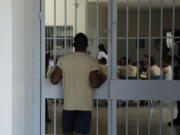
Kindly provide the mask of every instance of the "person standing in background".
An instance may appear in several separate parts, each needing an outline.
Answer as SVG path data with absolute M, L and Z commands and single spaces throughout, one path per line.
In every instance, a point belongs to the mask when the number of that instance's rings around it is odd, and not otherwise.
M 108 65 L 108 55 L 107 50 L 106 50 L 104 45 L 102 44 L 101 43 L 98 47 L 99 51 L 98 58 L 97 56 L 98 60 L 101 60 L 101 58 L 106 58 L 107 63 Z
M 107 76 L 108 74 L 108 70 L 106 58 L 104 58 L 104 57 L 100 59 L 99 62 L 100 71 L 103 73 L 105 73 L 103 74 Z

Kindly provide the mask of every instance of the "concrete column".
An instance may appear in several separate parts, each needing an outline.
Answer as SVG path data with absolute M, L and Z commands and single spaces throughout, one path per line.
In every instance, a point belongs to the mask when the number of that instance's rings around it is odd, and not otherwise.
M 1 65 L 0 72 L 1 77 L 0 78 L 0 119 L 1 121 L 0 126 L 0 130 L 1 134 L 8 135 L 39 135 L 40 129 L 40 69 L 40 65 L 33 67 L 33 63 L 34 64 L 40 63 L 40 50 L 38 50 L 40 47 L 40 22 L 39 18 L 40 0 L 2 0 L 0 6 L 0 19 L 1 17 L 0 26 L 0 61 Z M 38 83 L 34 84 L 33 79 L 36 78 Z M 31 71 L 36 71 L 34 78 L 33 77 L 33 72 Z M 34 131 L 33 127 L 37 127 Z M 32 93 L 34 89 L 35 93 Z
M 1 65 L 0 72 L 0 96 L 0 119 L 1 121 L 0 126 L 0 130 L 1 134 L 11 135 L 12 133 L 12 90 L 12 10 L 11 6 L 12 2 L 11 0 L 7 0 L 5 1 L 1 1 L 0 8 L 0 19 L 1 17 L 0 26 L 0 61 Z

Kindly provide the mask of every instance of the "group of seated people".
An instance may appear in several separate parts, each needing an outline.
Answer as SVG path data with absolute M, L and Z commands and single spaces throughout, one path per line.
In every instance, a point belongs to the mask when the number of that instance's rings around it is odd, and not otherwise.
M 126 57 L 121 57 L 117 66 L 117 77 L 120 79 L 125 79 L 127 78 L 131 80 L 137 79 L 137 74 L 139 69 L 139 78 L 142 79 L 160 80 L 172 80 L 172 72 L 171 61 L 171 57 L 169 56 L 163 59 L 162 64 L 162 69 L 161 71 L 160 65 L 156 64 L 156 62 L 155 58 L 151 56 L 149 62 L 149 56 L 147 55 L 143 55 L 138 65 L 137 62 L 134 62 L 130 59 L 128 59 L 128 65 L 127 62 Z M 108 72 L 107 64 L 107 60 L 105 57 L 101 57 L 103 58 L 99 59 L 100 69 L 106 76 Z M 127 73 L 127 77 L 126 75 Z

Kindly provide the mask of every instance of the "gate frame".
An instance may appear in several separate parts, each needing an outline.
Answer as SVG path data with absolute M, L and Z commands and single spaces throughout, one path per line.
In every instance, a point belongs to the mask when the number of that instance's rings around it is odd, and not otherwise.
M 117 8 L 117 0 L 108 0 L 108 44 L 109 64 L 110 66 L 108 67 L 109 79 L 102 87 L 101 89 L 97 89 L 95 93 L 95 99 L 107 99 L 108 101 L 108 135 L 117 135 L 117 111 L 116 104 L 118 99 L 131 100 L 131 99 L 138 100 L 179 100 L 180 98 L 178 95 L 180 95 L 180 91 L 178 90 L 180 86 L 179 81 L 168 81 L 168 84 L 166 83 L 167 81 L 162 81 L 164 80 L 159 81 L 147 80 L 149 81 L 137 80 L 117 80 L 116 68 L 117 64 Z M 45 135 L 45 118 L 45 111 L 42 111 L 43 110 L 45 110 L 45 98 L 59 98 L 58 94 L 62 95 L 62 92 L 60 90 L 60 86 L 50 86 L 48 80 L 44 78 L 44 73 L 45 71 L 43 66 L 41 65 L 44 65 L 43 59 L 44 60 L 45 53 L 44 49 L 45 41 L 45 35 L 43 34 L 42 33 L 45 33 L 45 30 L 43 26 L 45 26 L 45 16 L 44 18 L 45 10 L 45 0 L 40 0 L 41 2 L 40 11 L 41 24 L 41 46 L 40 50 L 41 58 L 41 63 L 40 65 L 41 69 L 41 73 L 40 77 L 41 79 L 40 88 L 41 93 L 40 97 L 41 105 L 41 124 L 41 135 Z M 55 92 L 56 94 L 54 95 L 50 95 L 53 94 L 48 92 L 44 95 L 42 91 L 42 89 L 45 87 L 49 89 L 57 89 L 59 90 Z M 165 89 L 165 91 L 163 91 L 163 96 L 159 89 Z M 150 88 L 147 89 L 147 85 L 148 86 L 151 86 L 152 90 L 152 92 Z M 106 91 L 102 91 L 105 87 Z M 173 90 L 173 92 L 168 90 L 171 89 Z M 123 89 L 126 89 L 127 91 L 123 91 Z M 133 85 L 129 85 L 130 82 Z M 146 89 L 148 91 L 144 91 Z M 101 94 L 104 93 L 106 94 Z

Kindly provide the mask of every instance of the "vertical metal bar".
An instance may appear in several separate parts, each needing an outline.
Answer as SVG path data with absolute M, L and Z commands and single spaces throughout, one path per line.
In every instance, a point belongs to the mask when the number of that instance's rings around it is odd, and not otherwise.
M 51 27 L 47 26 L 48 32 L 47 36 L 48 34 L 47 38 L 48 36 L 47 43 L 47 52 L 50 53 L 49 49 L 50 43 L 50 28 Z
M 41 135 L 45 135 L 46 133 L 45 134 L 46 130 L 46 120 L 45 122 L 46 117 L 44 116 L 46 116 L 45 112 L 46 114 L 45 109 L 46 109 L 45 102 L 45 100 L 47 99 L 43 98 L 41 100 Z
M 111 54 L 108 56 L 111 56 L 107 59 L 109 59 L 108 62 L 109 67 L 108 70 L 108 79 L 112 79 L 112 63 L 111 61 L 113 57 L 112 52 L 113 48 L 112 47 L 113 42 L 112 44 L 112 23 L 113 9 L 112 11 L 113 7 L 113 1 L 109 0 L 108 3 L 108 54 Z M 111 105 L 112 101 L 110 100 L 111 98 L 111 92 L 109 88 L 109 92 L 108 107 L 108 135 L 112 135 L 112 103 Z
M 150 70 L 151 63 L 150 65 L 151 61 L 151 33 L 152 19 L 152 0 L 149 0 L 149 64 L 148 68 L 149 66 L 148 70 L 149 68 L 148 76 L 150 80 L 150 73 L 151 75 Z
M 112 135 L 112 122 L 111 124 L 112 120 L 111 122 L 112 118 L 111 120 L 112 116 L 112 104 L 110 103 L 112 103 L 110 99 L 108 101 L 108 135 Z
M 52 28 L 51 28 L 51 34 L 52 34 L 51 45 L 49 46 L 49 49 L 51 53 L 51 55 L 53 59 L 53 51 L 54 51 L 54 41 L 55 39 L 54 39 L 54 26 L 52 26 Z M 52 60 L 54 60 L 52 59 Z
M 164 0 L 161 0 L 161 18 L 160 16 L 161 20 L 161 25 L 160 23 L 161 26 L 160 27 L 161 31 L 160 29 L 161 36 L 161 40 L 160 43 L 161 41 L 160 46 L 160 80 L 162 80 L 162 62 L 163 48 L 163 14 L 164 16 L 163 12 L 164 4 Z
M 129 0 L 126 0 L 126 80 L 128 80 L 128 64 L 129 50 Z
M 150 101 L 148 101 L 148 135 L 151 135 L 151 112 Z
M 50 57 L 52 55 L 51 52 L 52 54 L 51 50 L 52 42 L 54 39 L 53 38 L 53 34 L 51 38 L 52 28 L 51 30 L 52 25 L 49 30 L 50 34 L 49 33 L 50 37 L 49 35 L 50 39 L 49 40 L 48 50 L 50 54 Z
M 137 128 L 137 135 L 139 135 L 140 131 L 139 133 L 140 125 L 139 127 L 140 121 L 140 117 L 139 119 L 140 113 L 140 103 L 138 99 L 137 102 L 137 117 L 136 115 L 137 119 L 137 124 L 136 122 Z
M 46 53 L 45 54 L 49 53 L 48 52 L 48 27 L 45 26 L 46 29 L 45 30 L 46 35 L 45 36 L 45 41 L 46 39 L 45 45 L 45 49 Z
M 108 0 L 108 55 L 109 53 L 108 60 L 108 79 L 111 79 L 112 77 L 112 57 L 113 57 L 112 52 L 113 48 L 112 50 L 112 13 L 113 15 L 112 10 L 112 4 L 113 6 L 112 2 L 114 1 Z M 109 91 L 109 99 L 110 97 L 110 89 Z
M 46 47 L 45 48 L 48 54 L 48 50 L 49 38 L 48 34 L 49 32 L 48 26 L 44 26 L 46 27 L 47 35 L 45 36 L 46 42 Z
M 171 135 L 174 135 L 174 124 L 173 126 L 174 123 L 173 121 L 174 117 L 174 103 L 172 101 L 171 106 Z
M 112 135 L 117 135 L 117 100 L 112 100 Z
M 139 43 L 140 37 L 140 8 L 141 0 L 137 0 L 137 9 L 138 7 L 137 16 L 137 70 L 138 68 L 137 73 L 137 78 L 139 81 L 140 72 L 139 74 L 140 62 L 139 64 L 140 60 L 139 52 L 140 54 L 139 47 L 140 41 Z
M 113 18 L 112 23 L 113 21 L 112 26 L 112 33 L 113 31 L 112 36 L 112 54 L 111 52 L 112 56 L 112 79 L 115 79 L 113 80 L 117 79 L 117 0 L 113 0 L 113 10 L 112 8 L 113 12 L 112 10 L 113 14 Z
M 162 135 L 162 102 L 160 100 L 160 115 L 159 128 L 159 135 Z
M 108 100 L 108 135 L 117 135 L 117 100 Z
M 89 6 L 88 2 L 89 4 L 88 0 L 86 0 L 86 14 L 85 18 L 86 24 L 86 28 L 85 33 L 88 34 L 88 30 L 89 22 L 88 24 L 89 16 Z
M 65 23 L 64 21 L 65 25 L 65 28 L 64 26 L 65 32 L 64 36 L 65 35 L 64 41 L 65 40 L 64 42 L 65 44 L 65 53 L 67 53 L 67 0 L 64 0 L 64 19 Z
M 128 119 L 128 100 L 126 100 L 126 108 L 125 112 L 126 116 L 125 115 L 126 119 L 126 135 L 130 134 L 128 132 L 128 124 L 129 126 Z
M 96 135 L 99 135 L 99 103 L 97 98 L 96 103 Z
M 78 5 L 77 0 L 73 0 L 75 1 L 74 6 L 74 37 L 77 33 L 77 7 Z
M 174 50 L 175 40 L 174 36 L 175 38 L 175 12 L 176 0 L 173 0 L 173 10 L 172 21 L 173 19 L 172 26 L 172 31 L 173 39 L 172 52 L 172 80 L 174 80 Z
M 45 54 L 47 54 L 47 40 L 48 42 L 47 38 L 48 40 L 47 35 L 48 30 L 46 26 L 45 27 Z
M 99 42 L 99 0 L 97 0 L 96 13 L 96 25 L 97 29 L 96 30 L 96 56 L 98 56 L 98 52 L 99 52 L 98 48 Z
M 56 54 L 56 48 L 57 36 L 57 32 L 56 19 L 56 0 L 54 0 L 54 28 L 53 26 L 54 32 L 53 30 L 54 33 L 53 38 L 54 36 L 53 41 L 54 41 L 53 44 L 53 50 L 54 62 L 55 64 Z
M 45 113 L 46 106 L 45 105 L 45 100 L 47 100 L 43 97 L 43 93 L 42 82 L 44 78 L 46 73 L 45 70 L 45 45 L 44 47 L 45 43 L 45 34 L 44 36 L 45 30 L 45 9 L 46 11 L 45 7 L 45 3 L 46 1 L 44 0 L 42 1 L 41 2 L 41 8 L 42 16 L 40 24 L 41 26 L 41 34 L 40 45 L 41 43 L 40 48 L 40 77 L 41 75 L 40 82 L 40 108 L 41 108 L 40 111 L 41 114 L 40 119 L 41 123 L 40 121 L 40 128 L 41 126 L 40 133 L 41 135 L 45 135 L 46 133 L 46 128 Z
M 48 53 L 47 46 L 48 41 L 46 37 L 45 42 L 45 54 L 47 54 Z
M 56 99 L 54 99 L 54 135 L 58 134 L 57 133 L 56 129 L 57 125 L 57 121 L 56 116 L 57 115 L 56 112 L 57 111 L 56 106 Z

